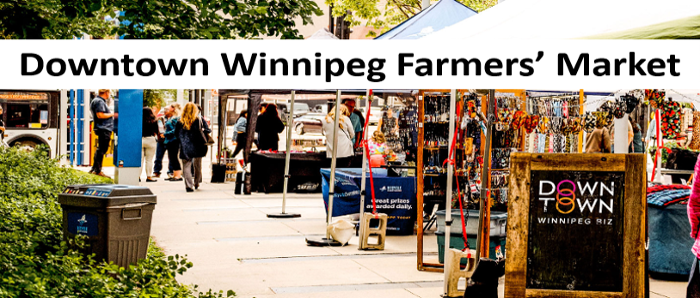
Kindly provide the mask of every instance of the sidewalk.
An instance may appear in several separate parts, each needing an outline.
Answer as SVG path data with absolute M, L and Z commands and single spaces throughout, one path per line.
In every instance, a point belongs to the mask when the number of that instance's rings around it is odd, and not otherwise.
M 154 214 L 151 234 L 168 254 L 186 255 L 195 266 L 177 280 L 184 283 L 201 285 L 199 289 L 234 290 L 239 297 L 358 297 L 439 297 L 443 292 L 443 273 L 418 272 L 416 265 L 416 236 L 388 236 L 385 251 L 361 251 L 357 249 L 357 236 L 346 247 L 308 247 L 304 238 L 323 236 L 325 232 L 325 215 L 323 201 L 320 194 L 288 194 L 287 212 L 302 214 L 298 219 L 268 219 L 265 214 L 281 212 L 281 194 L 233 195 L 234 184 L 209 184 L 209 158 L 204 165 L 205 183 L 195 193 L 186 193 L 183 182 L 166 182 L 161 178 L 155 183 L 142 183 L 159 196 Z M 651 280 L 651 298 L 685 297 L 686 283 Z M 426 258 L 437 258 L 436 236 L 430 235 L 425 238 Z M 503 278 L 498 292 L 503 298 Z M 112 175 L 113 170 L 105 167 L 105 173 Z

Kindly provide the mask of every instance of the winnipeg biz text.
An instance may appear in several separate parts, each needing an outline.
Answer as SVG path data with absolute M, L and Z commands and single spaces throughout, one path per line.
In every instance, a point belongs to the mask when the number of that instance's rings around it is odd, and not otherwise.
M 340 76 L 366 77 L 369 82 L 383 82 L 387 75 L 383 72 L 387 59 L 381 58 L 362 59 L 358 58 L 345 59 L 325 57 L 319 52 L 308 58 L 268 57 L 265 52 L 259 53 L 237 53 L 232 56 L 221 52 L 221 65 L 228 76 L 258 76 L 262 77 L 287 76 L 323 77 L 327 83 Z M 210 64 L 206 58 L 172 59 L 133 58 L 127 54 L 120 58 L 80 59 L 45 58 L 35 53 L 21 53 L 21 76 L 34 76 L 45 73 L 51 76 L 132 76 L 148 77 L 158 73 L 164 76 L 208 76 Z M 417 77 L 444 76 L 517 76 L 528 77 L 535 73 L 536 65 L 544 56 L 544 51 L 539 51 L 533 57 L 515 58 L 490 58 L 486 59 L 472 58 L 435 58 L 417 57 L 412 53 L 397 53 L 398 76 L 404 76 L 413 72 Z M 633 76 L 680 76 L 678 69 L 681 60 L 674 55 L 670 55 L 666 58 L 655 57 L 651 58 L 638 57 L 634 51 L 623 57 L 592 57 L 587 53 L 572 55 L 565 53 L 557 53 L 557 76 L 597 76 L 601 77 L 626 75 Z

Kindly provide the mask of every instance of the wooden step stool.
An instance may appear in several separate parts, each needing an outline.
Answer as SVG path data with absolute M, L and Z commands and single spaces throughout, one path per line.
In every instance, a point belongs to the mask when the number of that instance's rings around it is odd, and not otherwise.
M 448 290 L 447 297 L 463 297 L 465 291 L 458 290 L 458 286 L 460 278 L 465 278 L 467 283 L 476 269 L 477 258 L 473 252 L 470 257 L 468 252 L 462 252 L 461 250 L 453 249 L 449 249 L 446 263 L 449 262 L 449 267 Z M 462 259 L 468 259 L 466 266 L 464 270 L 461 269 L 460 264 Z
M 376 218 L 374 214 L 369 212 L 365 212 L 363 217 L 360 221 L 360 231 L 359 240 L 360 247 L 358 248 L 364 250 L 368 249 L 372 249 L 383 250 L 385 245 L 387 224 L 388 218 L 387 214 L 382 213 L 378 213 Z M 379 219 L 379 225 L 375 228 L 370 227 L 370 221 L 373 219 Z M 377 236 L 377 243 L 373 244 L 369 243 L 370 236 Z

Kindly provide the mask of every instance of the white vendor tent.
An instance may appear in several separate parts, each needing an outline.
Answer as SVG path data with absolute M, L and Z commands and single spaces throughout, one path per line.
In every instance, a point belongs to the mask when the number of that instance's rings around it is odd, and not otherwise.
M 337 37 L 327 29 L 326 28 L 322 28 L 316 32 L 311 36 L 308 38 L 306 39 L 325 39 L 334 40 L 332 39 L 338 40 L 338 37 Z
M 455 0 L 440 0 L 429 7 L 376 38 L 377 40 L 394 39 L 417 39 L 439 31 L 446 27 L 457 23 L 473 16 L 477 15 L 477 12 Z
M 508 0 L 472 17 L 423 38 L 429 40 L 448 40 L 474 38 L 491 39 L 564 39 L 586 38 L 619 32 L 694 17 L 700 15 L 700 1 L 696 0 L 580 0 Z

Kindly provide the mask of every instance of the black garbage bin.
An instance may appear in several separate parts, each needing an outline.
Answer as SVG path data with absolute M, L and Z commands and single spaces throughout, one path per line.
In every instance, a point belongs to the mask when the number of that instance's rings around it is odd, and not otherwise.
M 66 188 L 59 196 L 59 202 L 63 210 L 63 231 L 66 238 L 78 235 L 88 236 L 86 254 L 95 254 L 95 260 L 111 262 L 124 267 L 146 257 L 149 240 L 152 215 L 157 200 L 155 195 L 148 188 L 144 187 L 121 185 L 74 185 Z

